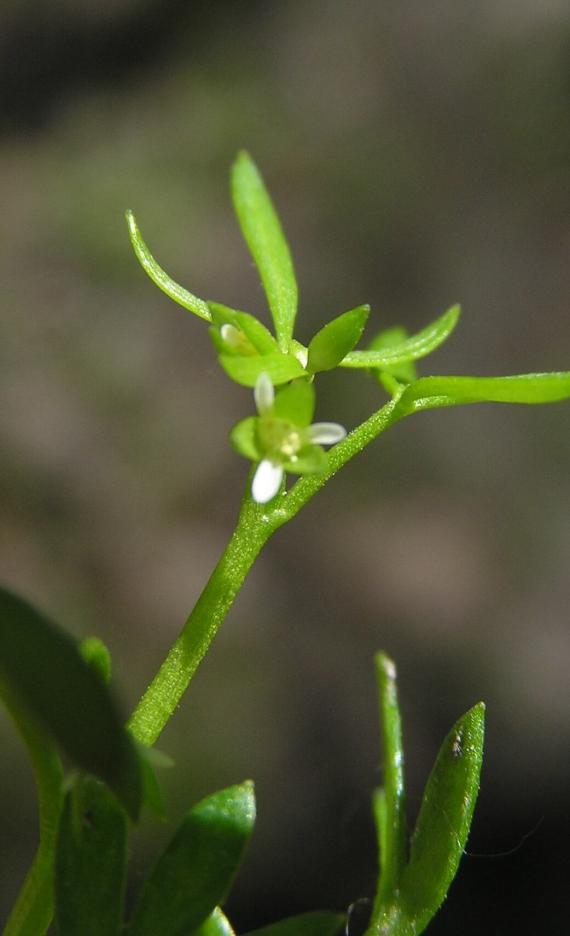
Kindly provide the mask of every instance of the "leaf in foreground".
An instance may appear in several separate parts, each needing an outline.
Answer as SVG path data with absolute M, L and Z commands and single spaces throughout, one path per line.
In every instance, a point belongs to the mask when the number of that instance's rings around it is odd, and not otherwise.
M 143 889 L 128 931 L 130 936 L 155 936 L 159 933 L 166 933 L 170 936 L 186 936 L 202 924 L 226 898 L 242 859 L 244 850 L 252 832 L 255 819 L 255 803 L 252 783 L 248 781 L 238 786 L 227 788 L 204 799 L 190 810 L 151 873 Z
M 17 700 L 66 753 L 76 766 L 99 777 L 107 783 L 134 819 L 138 816 L 141 798 L 141 779 L 138 757 L 132 740 L 125 728 L 110 692 L 98 673 L 84 659 L 77 644 L 64 632 L 57 628 L 27 602 L 4 589 L 0 589 L 0 674 Z
M 122 927 L 122 920 L 127 850 L 127 815 L 105 785 L 93 777 L 83 775 L 68 793 L 61 819 L 57 846 L 55 884 L 55 914 L 59 936 L 116 936 Z

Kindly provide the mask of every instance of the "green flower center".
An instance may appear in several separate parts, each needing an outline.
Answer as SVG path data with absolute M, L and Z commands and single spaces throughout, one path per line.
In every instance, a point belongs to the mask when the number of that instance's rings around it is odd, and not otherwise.
M 258 418 L 257 431 L 257 438 L 260 449 L 267 457 L 278 462 L 284 459 L 292 459 L 307 442 L 304 432 L 287 421 L 271 416 L 263 416 Z

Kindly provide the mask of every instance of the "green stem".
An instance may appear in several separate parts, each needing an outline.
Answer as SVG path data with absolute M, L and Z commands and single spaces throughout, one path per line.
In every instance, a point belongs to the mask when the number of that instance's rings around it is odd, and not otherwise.
M 288 493 L 280 495 L 267 505 L 253 503 L 249 493 L 250 483 L 243 500 L 236 527 L 220 559 L 188 619 L 153 680 L 142 697 L 129 721 L 129 728 L 136 739 L 147 746 L 154 744 L 177 707 L 196 670 L 211 644 L 262 548 L 276 530 L 292 518 L 343 465 L 403 414 L 397 415 L 394 401 L 390 401 L 330 451 L 328 468 L 325 472 L 300 479 Z
M 34 726 L 4 685 L 1 686 L 1 694 L 7 708 L 29 753 L 32 762 L 38 795 L 39 825 L 39 844 L 33 861 L 19 893 L 3 932 L 3 936 L 42 936 L 48 929 L 53 913 L 53 869 L 58 826 L 63 802 L 63 769 L 59 758 L 51 743 Z
M 233 603 L 260 551 L 275 530 L 284 522 L 283 511 L 271 505 L 267 506 L 255 504 L 249 496 L 249 485 L 243 500 L 236 527 L 221 557 L 181 632 L 169 651 L 159 670 L 138 704 L 129 722 L 129 728 L 136 739 L 146 745 L 154 744 L 177 707 L 198 666 L 209 648 L 220 626 Z

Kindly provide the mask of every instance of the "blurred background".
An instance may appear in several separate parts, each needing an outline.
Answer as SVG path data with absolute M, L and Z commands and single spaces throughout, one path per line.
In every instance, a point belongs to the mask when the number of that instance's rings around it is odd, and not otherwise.
M 247 146 L 262 169 L 292 245 L 300 286 L 299 338 L 306 340 L 331 317 L 366 301 L 373 307 L 367 335 L 398 322 L 415 331 L 459 300 L 465 315 L 451 342 L 422 364 L 422 373 L 512 373 L 570 367 L 569 265 L 570 13 L 564 0 L 433 0 L 192 3 L 187 0 L 4 0 L 0 8 L 0 169 L 2 577 L 78 637 L 97 633 L 112 649 L 116 685 L 126 711 L 135 704 L 191 609 L 233 527 L 248 465 L 228 447 L 228 429 L 252 410 L 251 393 L 230 383 L 217 367 L 204 324 L 169 301 L 147 280 L 131 254 L 122 213 L 131 206 L 153 253 L 172 276 L 197 294 L 267 317 L 263 294 L 233 218 L 226 179 L 236 150 Z M 457 717 L 482 697 L 488 704 L 486 763 L 469 851 L 433 934 L 566 933 L 569 815 L 570 407 L 561 403 L 543 408 L 484 406 L 423 414 L 396 427 L 347 467 L 265 551 L 159 747 L 175 757 L 177 770 L 163 774 L 172 820 L 205 793 L 251 776 L 257 781 L 258 829 L 227 909 L 240 931 L 304 910 L 346 905 L 373 893 L 376 861 L 369 795 L 381 776 L 373 654 L 382 647 L 398 662 L 407 754 L 410 826 L 438 745 Z M 36 844 L 32 774 L 17 737 L 2 715 L 0 897 L 6 914 Z M 370 380 L 345 372 L 320 379 L 318 417 L 354 426 L 383 402 L 382 390 Z M 132 866 L 132 893 L 170 828 L 148 822 L 136 838 Z

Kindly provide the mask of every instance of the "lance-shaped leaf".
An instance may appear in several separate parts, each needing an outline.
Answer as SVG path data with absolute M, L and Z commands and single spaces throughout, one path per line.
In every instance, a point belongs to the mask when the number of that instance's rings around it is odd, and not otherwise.
M 370 310 L 370 305 L 361 305 L 335 318 L 318 331 L 309 344 L 308 353 L 307 370 L 311 373 L 335 369 L 350 351 L 351 352 L 361 338 Z
M 341 930 L 346 920 L 346 915 L 325 911 L 316 911 L 292 917 L 250 932 L 245 936 L 341 936 Z
M 6 706 L 26 747 L 31 760 L 37 789 L 39 821 L 39 844 L 34 858 L 3 930 L 3 936 L 43 936 L 48 930 L 53 914 L 53 876 L 57 831 L 64 800 L 64 776 L 62 764 L 51 739 L 38 726 L 13 695 L 6 683 L 0 680 L 0 697 Z
M 408 386 L 400 396 L 397 406 L 398 413 L 405 414 L 425 409 L 484 402 L 495 402 L 529 404 L 538 404 L 561 401 L 570 397 L 570 372 L 553 372 L 497 377 L 477 377 L 461 376 L 423 377 Z
M 194 930 L 189 936 L 235 936 L 234 931 L 226 916 L 223 913 L 220 908 L 216 908 L 213 912 L 198 929 Z
M 484 703 L 479 703 L 466 713 L 453 727 L 443 743 L 424 792 L 421 808 L 411 842 L 410 860 L 402 876 L 399 899 L 400 908 L 411 925 L 414 936 L 422 932 L 445 898 L 450 885 L 455 875 L 466 844 L 478 792 L 483 752 L 484 726 Z
M 390 903 L 397 891 L 405 859 L 405 840 L 406 830 L 405 807 L 404 768 L 400 713 L 398 704 L 395 663 L 381 652 L 375 659 L 379 695 L 383 756 L 383 788 L 377 792 L 374 801 L 374 809 L 377 827 L 380 857 L 380 873 L 376 901 L 378 905 Z
M 225 354 L 219 354 L 219 362 L 229 377 L 242 386 L 254 387 L 260 374 L 264 372 L 270 377 L 272 384 L 276 386 L 306 375 L 304 368 L 294 355 L 279 353 L 266 354 L 249 357 Z
M 99 777 L 109 785 L 133 818 L 138 816 L 141 798 L 141 779 L 139 762 L 134 743 L 125 728 L 115 703 L 101 677 L 84 659 L 77 644 L 29 604 L 6 590 L 0 588 L 0 676 L 18 701 L 67 754 L 76 766 Z
M 227 788 L 204 799 L 189 812 L 154 868 L 145 884 L 128 930 L 129 936 L 155 936 L 159 933 L 166 933 L 170 936 L 186 936 L 201 925 L 226 898 L 242 858 L 245 847 L 252 832 L 255 818 L 255 802 L 252 782 L 246 782 L 238 786 Z
M 211 321 L 211 317 L 207 302 L 197 297 L 174 281 L 161 267 L 155 260 L 142 237 L 134 215 L 131 210 L 127 210 L 125 216 L 132 246 L 136 256 L 143 269 L 154 283 L 173 301 L 207 321 Z
M 57 847 L 55 877 L 55 914 L 58 933 L 62 936 L 113 936 L 121 931 L 122 924 L 127 848 L 127 815 L 104 784 L 90 776 L 81 776 L 67 795 L 61 819 Z
M 438 347 L 450 336 L 458 321 L 460 314 L 460 306 L 455 305 L 423 330 L 398 344 L 375 350 L 352 351 L 341 361 L 341 366 L 353 368 L 382 368 L 388 365 L 392 365 L 419 359 L 428 355 Z
M 258 269 L 265 291 L 273 319 L 278 343 L 282 350 L 287 350 L 292 336 L 297 307 L 297 285 L 291 255 L 277 214 L 258 170 L 251 158 L 246 152 L 240 152 L 232 170 L 232 194 L 234 206 L 242 232 Z

